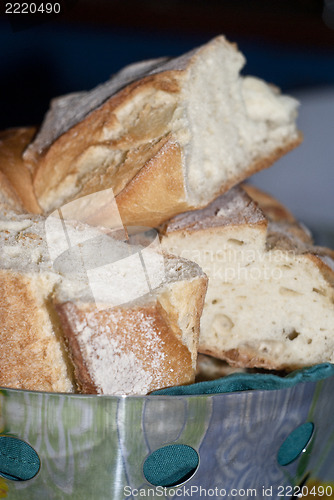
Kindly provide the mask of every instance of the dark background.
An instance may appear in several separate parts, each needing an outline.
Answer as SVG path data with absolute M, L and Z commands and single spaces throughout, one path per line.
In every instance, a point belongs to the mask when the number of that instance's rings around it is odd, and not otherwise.
M 215 35 L 223 33 L 232 41 L 236 41 L 247 58 L 247 65 L 244 71 L 274 82 L 284 90 L 334 84 L 334 31 L 323 20 L 334 27 L 334 5 L 330 0 L 326 3 L 321 0 L 107 0 L 61 0 L 61 13 L 57 15 L 4 15 L 6 2 L 1 3 L 0 35 L 0 128 L 40 123 L 49 101 L 54 96 L 74 91 L 91 88 L 104 80 L 124 65 L 135 61 L 164 55 L 175 56 L 205 42 Z

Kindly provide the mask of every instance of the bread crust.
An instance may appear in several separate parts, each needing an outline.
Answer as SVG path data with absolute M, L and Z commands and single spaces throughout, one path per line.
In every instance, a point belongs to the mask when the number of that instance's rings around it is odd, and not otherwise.
M 31 173 L 26 163 L 22 157 L 23 152 L 32 139 L 36 132 L 35 127 L 18 128 L 10 129 L 0 132 L 0 171 L 7 180 L 10 188 L 14 192 L 13 199 L 16 209 L 19 213 L 25 211 L 38 214 L 42 213 L 33 189 Z M 3 180 L 1 180 L 1 190 L 4 191 Z
M 117 369 L 121 359 L 124 365 L 122 375 L 125 379 L 126 386 L 130 387 L 129 392 L 123 389 L 123 393 L 134 394 L 143 394 L 169 386 L 188 384 L 194 382 L 194 369 L 190 353 L 187 347 L 183 344 L 179 334 L 175 334 L 175 327 L 170 326 L 168 317 L 158 303 L 145 306 L 125 309 L 115 308 L 99 311 L 93 306 L 85 304 L 64 303 L 55 305 L 61 321 L 64 326 L 72 359 L 75 367 L 76 378 L 82 393 L 101 394 L 108 394 L 108 388 L 111 384 L 106 380 L 101 381 L 90 362 L 93 356 L 101 357 L 103 351 L 99 351 L 100 334 L 103 330 L 103 343 L 110 342 L 117 345 L 113 356 L 99 361 L 104 369 L 107 377 L 114 376 L 117 380 Z M 83 345 L 77 324 L 83 324 L 93 332 L 89 340 Z M 115 390 L 109 393 L 119 393 L 120 389 L 115 382 Z M 142 325 L 150 323 L 150 331 L 145 330 Z M 88 348 L 91 352 L 90 357 L 86 353 Z M 138 381 L 141 376 L 142 380 Z
M 21 202 L 17 194 L 8 180 L 4 174 L 0 170 L 0 208 L 5 211 L 10 210 L 8 211 L 13 211 L 17 213 L 22 213 L 25 211 Z
M 70 371 L 63 360 L 61 340 L 47 330 L 48 326 L 46 322 L 47 313 L 42 311 L 44 307 L 38 301 L 30 277 L 10 270 L 0 270 L 1 297 L 0 304 L 0 337 L 1 341 L 0 358 L 0 386 L 29 390 L 51 391 L 58 392 L 70 392 L 72 382 Z
M 281 222 L 296 223 L 296 220 L 292 213 L 281 203 L 271 195 L 261 190 L 252 184 L 245 183 L 240 187 L 248 194 L 252 200 L 256 202 L 265 215 L 272 221 L 277 222 Z
M 169 137 L 155 157 L 145 164 L 142 168 L 127 185 L 116 198 L 117 205 L 123 222 L 125 226 L 132 225 L 141 225 L 151 227 L 155 227 L 159 225 L 161 221 L 169 218 L 171 214 L 175 215 L 191 208 L 186 200 L 181 150 L 178 142 L 173 142 L 172 137 Z
M 117 127 L 119 124 L 115 114 L 119 107 L 123 107 L 138 95 L 152 89 L 175 93 L 179 90 L 175 72 L 166 72 L 161 74 L 148 76 L 139 81 L 133 83 L 109 99 L 105 104 L 93 111 L 82 121 L 63 134 L 47 149 L 40 154 L 25 152 L 25 158 L 35 165 L 33 174 L 35 191 L 38 199 L 42 199 L 49 191 L 56 187 L 66 177 L 76 173 L 76 161 L 88 147 L 98 143 L 103 145 L 104 141 L 109 149 L 123 149 L 127 147 L 140 146 L 147 135 L 147 130 L 143 137 L 137 139 L 133 137 L 123 137 L 119 140 L 103 140 L 103 129 Z M 161 138 L 165 134 L 162 129 Z M 89 193 L 82 192 L 81 196 Z M 147 137 L 148 141 L 153 138 Z M 143 166 L 139 165 L 138 170 Z

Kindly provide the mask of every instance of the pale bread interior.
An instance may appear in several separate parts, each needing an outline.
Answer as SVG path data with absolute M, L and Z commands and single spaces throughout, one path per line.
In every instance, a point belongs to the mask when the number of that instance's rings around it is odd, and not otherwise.
M 261 159 L 269 157 L 275 151 L 297 137 L 295 121 L 296 117 L 297 103 L 295 99 L 281 94 L 275 89 L 262 80 L 251 76 L 245 77 L 240 76 L 240 71 L 245 62 L 243 56 L 229 44 L 221 42 L 209 54 L 204 50 L 198 53 L 196 62 L 192 65 L 182 92 L 182 98 L 179 104 L 187 121 L 187 128 L 191 131 L 189 140 L 184 144 L 185 132 L 181 135 L 176 134 L 176 138 L 185 148 L 186 184 L 191 202 L 197 207 L 214 198 L 218 191 L 218 187 L 227 183 L 231 184 L 230 180 L 244 178 L 244 172 Z
M 334 341 L 332 333 L 334 321 L 334 298 L 333 273 L 328 264 L 333 262 L 330 256 L 322 257 L 317 256 L 318 249 L 309 246 L 294 234 L 294 230 L 287 232 L 286 227 L 277 223 L 268 225 L 262 213 L 249 198 L 233 189 L 227 200 L 226 195 L 217 200 L 211 208 L 174 219 L 162 239 L 162 246 L 172 253 L 197 262 L 208 276 L 209 282 L 201 324 L 199 351 L 225 359 L 232 365 L 273 369 L 292 369 L 324 362 L 334 362 Z M 234 208 L 239 204 L 239 219 Z

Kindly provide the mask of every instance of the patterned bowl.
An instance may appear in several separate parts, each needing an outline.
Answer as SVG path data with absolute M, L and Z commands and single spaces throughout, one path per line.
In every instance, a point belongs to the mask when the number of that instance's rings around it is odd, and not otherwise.
M 334 498 L 334 419 L 334 376 L 322 381 L 302 383 L 288 389 L 264 391 L 252 391 L 200 396 L 171 396 L 117 397 L 55 394 L 3 389 L 0 395 L 0 471 L 0 498 L 32 500 L 39 499 L 76 499 L 117 500 L 127 498 L 221 498 L 228 496 L 239 498 L 298 498 L 299 493 L 313 497 Z

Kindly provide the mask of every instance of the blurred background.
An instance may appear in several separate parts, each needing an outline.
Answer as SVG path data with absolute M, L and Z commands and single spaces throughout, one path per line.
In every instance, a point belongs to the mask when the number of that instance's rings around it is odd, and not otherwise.
M 304 134 L 304 144 L 269 169 L 254 176 L 252 182 L 273 194 L 287 205 L 314 232 L 319 243 L 334 244 L 334 0 L 104 0 L 60 0 L 60 14 L 5 14 L 5 2 L 1 2 L 0 31 L 0 128 L 6 128 L 40 123 L 52 97 L 74 91 L 87 90 L 104 81 L 124 65 L 143 59 L 165 56 L 177 56 L 219 34 L 225 34 L 230 41 L 235 41 L 248 60 L 243 74 L 253 74 L 277 85 L 301 101 L 299 125 Z

